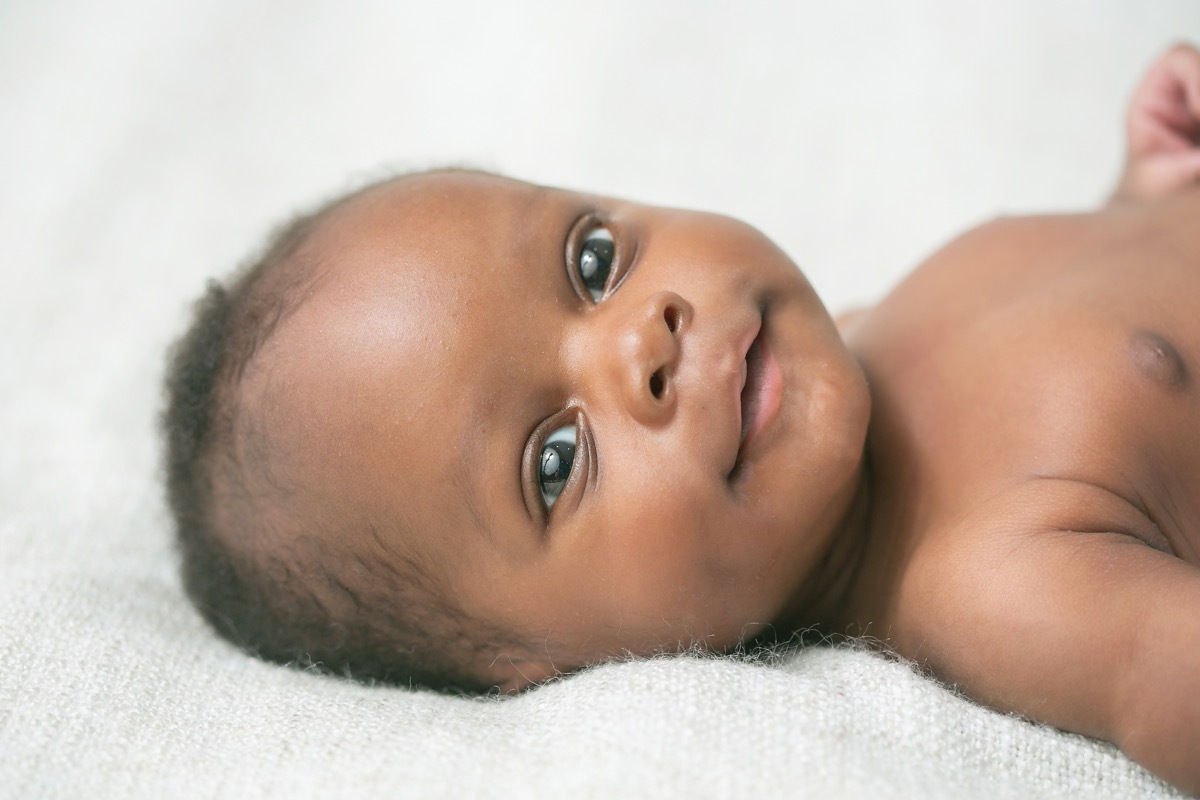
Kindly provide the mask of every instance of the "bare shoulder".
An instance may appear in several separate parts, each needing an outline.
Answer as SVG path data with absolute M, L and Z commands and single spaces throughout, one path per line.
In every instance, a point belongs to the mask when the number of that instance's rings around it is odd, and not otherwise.
M 1024 294 L 1065 273 L 1085 272 L 1092 261 L 1112 261 L 1116 252 L 1128 266 L 1160 258 L 1163 253 L 1194 260 L 1200 256 L 1200 187 L 1156 202 L 1108 208 L 1088 212 L 999 217 L 980 224 L 955 237 L 919 264 L 896 288 L 866 314 L 847 314 L 847 332 L 867 343 L 875 333 L 886 342 L 897 324 L 907 325 L 915 308 L 933 312 L 924 317 L 928 326 L 954 325 L 976 316 L 1012 296 Z
M 1138 512 L 1099 487 L 1054 480 L 1002 497 L 975 517 L 948 527 L 916 552 L 905 579 L 892 629 L 894 647 L 983 703 L 1062 728 L 1110 740 L 1153 771 L 1192 792 L 1200 785 L 1200 640 L 1200 569 L 1154 547 L 1137 534 Z

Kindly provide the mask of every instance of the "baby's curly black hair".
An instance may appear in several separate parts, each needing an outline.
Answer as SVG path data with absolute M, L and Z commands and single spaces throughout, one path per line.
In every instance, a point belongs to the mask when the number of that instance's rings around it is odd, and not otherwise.
M 175 520 L 185 589 L 199 611 L 220 634 L 247 651 L 272 661 L 327 671 L 361 679 L 455 691 L 482 692 L 493 687 L 466 668 L 483 646 L 512 641 L 510 636 L 469 621 L 443 594 L 436 579 L 416 560 L 397 553 L 393 563 L 334 549 L 340 538 L 321 514 L 310 514 L 299 487 L 289 486 L 272 471 L 273 444 L 239 390 L 243 375 L 277 327 L 301 305 L 326 268 L 304 245 L 327 217 L 342 204 L 380 184 L 382 180 L 294 218 L 274 234 L 261 256 L 223 283 L 212 280 L 195 306 L 192 325 L 169 353 L 165 384 L 166 406 L 162 416 L 168 501 Z

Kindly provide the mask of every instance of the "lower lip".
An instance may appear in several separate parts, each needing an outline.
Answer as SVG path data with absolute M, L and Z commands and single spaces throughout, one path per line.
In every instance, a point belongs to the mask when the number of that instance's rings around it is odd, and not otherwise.
M 779 364 L 764 338 L 757 343 L 759 351 L 758 379 L 756 385 L 749 388 L 752 393 L 749 397 L 749 409 L 748 420 L 743 420 L 744 429 L 737 459 L 740 465 L 758 435 L 774 418 L 781 404 L 782 390 L 782 376 Z

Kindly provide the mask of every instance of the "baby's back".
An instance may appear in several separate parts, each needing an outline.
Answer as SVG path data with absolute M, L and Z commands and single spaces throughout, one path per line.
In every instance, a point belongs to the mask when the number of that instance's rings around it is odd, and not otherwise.
M 965 235 L 934 255 L 875 309 L 856 321 L 847 338 L 868 372 L 874 403 L 869 449 L 876 518 L 846 619 L 986 702 L 1137 748 L 1136 734 L 1112 730 L 1135 714 L 1154 714 L 1154 703 L 1129 691 L 1151 637 L 1169 636 L 1173 614 L 1200 615 L 1200 610 L 1200 345 L 1200 191 L 1191 191 L 1157 204 L 1082 215 L 997 220 Z

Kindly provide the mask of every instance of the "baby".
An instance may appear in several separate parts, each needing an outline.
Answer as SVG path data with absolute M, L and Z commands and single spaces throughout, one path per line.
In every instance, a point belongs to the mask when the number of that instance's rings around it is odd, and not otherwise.
M 833 321 L 791 260 L 753 227 L 712 214 L 654 208 L 461 170 L 413 174 L 374 184 L 289 225 L 258 262 L 226 286 L 211 285 L 191 330 L 175 349 L 168 379 L 168 478 L 190 596 L 218 631 L 261 656 L 407 684 L 512 691 L 609 658 L 697 648 L 725 652 L 755 639 L 811 631 L 868 636 L 990 706 L 1113 742 L 1156 773 L 1188 791 L 1200 791 L 1200 84 L 1200 51 L 1178 45 L 1153 67 L 1131 104 L 1127 171 L 1107 208 L 1090 214 L 1000 219 L 968 233 L 933 256 L 876 307 Z

